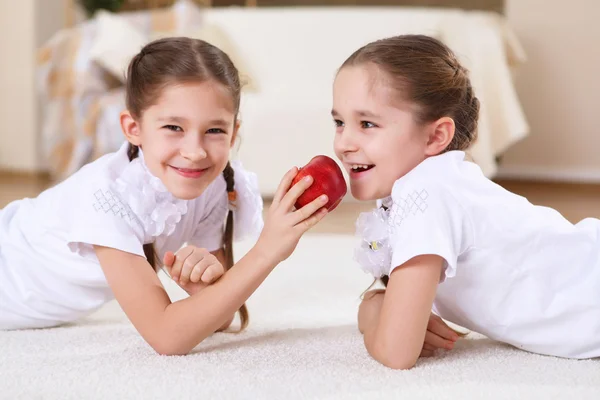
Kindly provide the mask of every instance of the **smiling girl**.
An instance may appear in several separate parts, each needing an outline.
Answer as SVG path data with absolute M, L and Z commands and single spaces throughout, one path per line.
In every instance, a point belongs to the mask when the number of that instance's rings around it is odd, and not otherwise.
M 117 152 L 103 156 L 36 198 L 15 201 L 0 211 L 0 329 L 49 328 L 77 320 L 90 314 L 114 298 L 143 338 L 160 354 L 186 354 L 212 333 L 229 326 L 236 311 L 240 312 L 242 330 L 247 325 L 248 315 L 244 303 L 276 266 L 290 255 L 302 235 L 325 215 L 326 197 L 317 199 L 299 210 L 293 208 L 295 201 L 311 183 L 311 177 L 291 186 L 298 169 L 291 169 L 283 178 L 264 224 L 262 218 L 262 203 L 255 176 L 228 159 L 239 128 L 238 116 L 241 87 L 237 69 L 226 54 L 206 42 L 184 38 L 169 38 L 149 43 L 131 61 L 127 74 L 126 97 L 127 109 L 120 118 L 126 141 Z M 156 273 L 162 265 L 190 296 L 177 302 L 171 302 Z M 249 234 L 260 234 L 254 247 L 234 265 L 231 242 Z

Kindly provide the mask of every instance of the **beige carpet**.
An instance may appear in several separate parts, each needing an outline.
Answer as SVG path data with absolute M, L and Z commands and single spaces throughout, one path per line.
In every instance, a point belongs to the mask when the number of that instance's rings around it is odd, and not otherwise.
M 404 398 L 461 399 L 470 398 L 493 399 L 531 399 L 538 396 L 548 399 L 600 399 L 600 361 L 571 361 L 529 354 L 475 335 L 459 342 L 455 350 L 421 361 L 412 371 L 392 371 L 374 362 L 367 354 L 355 324 L 359 293 L 370 284 L 370 279 L 354 266 L 349 251 L 354 239 L 350 236 L 306 235 L 293 256 L 276 270 L 250 300 L 251 328 L 242 335 L 217 334 L 198 346 L 194 354 L 184 357 L 161 357 L 153 353 L 124 318 L 119 308 L 113 303 L 79 324 L 57 329 L 22 332 L 0 332 L 0 398 L 5 399 L 248 399 L 359 399 Z M 248 248 L 249 242 L 238 246 L 239 254 Z M 182 292 L 170 289 L 174 298 Z

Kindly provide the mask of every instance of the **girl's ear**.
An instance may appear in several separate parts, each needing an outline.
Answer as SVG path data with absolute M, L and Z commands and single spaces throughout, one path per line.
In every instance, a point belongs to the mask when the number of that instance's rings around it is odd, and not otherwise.
M 431 128 L 426 148 L 426 155 L 431 156 L 437 155 L 443 152 L 451 142 L 455 133 L 455 124 L 453 119 L 448 117 L 442 117 L 430 125 Z
M 241 125 L 241 121 L 237 120 L 236 121 L 233 130 L 233 132 L 230 144 L 230 148 L 234 148 L 233 147 L 236 141 L 239 129 Z
M 127 109 L 120 114 L 120 123 L 124 134 L 129 142 L 134 145 L 139 146 L 141 145 L 141 132 L 139 123 L 135 119 Z

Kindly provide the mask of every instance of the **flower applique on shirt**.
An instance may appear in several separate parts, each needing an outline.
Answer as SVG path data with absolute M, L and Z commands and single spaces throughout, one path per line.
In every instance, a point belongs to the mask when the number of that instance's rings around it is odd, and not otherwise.
M 372 275 L 378 279 L 390 272 L 393 250 L 390 238 L 401 225 L 405 219 L 427 211 L 428 206 L 427 202 L 429 195 L 426 189 L 412 191 L 405 195 L 398 195 L 396 200 L 391 196 L 377 202 L 378 207 L 373 210 L 361 213 L 356 221 L 356 234 L 359 239 L 359 244 L 355 251 L 354 258 L 364 272 Z
M 359 244 L 355 250 L 354 254 L 354 258 L 364 272 L 372 275 L 376 278 L 380 278 L 388 273 L 391 261 L 392 251 L 390 243 L 390 232 L 391 228 L 389 222 L 390 207 L 392 206 L 392 199 L 390 197 L 378 202 L 379 207 L 367 212 L 360 213 L 356 223 L 356 235 L 359 240 Z

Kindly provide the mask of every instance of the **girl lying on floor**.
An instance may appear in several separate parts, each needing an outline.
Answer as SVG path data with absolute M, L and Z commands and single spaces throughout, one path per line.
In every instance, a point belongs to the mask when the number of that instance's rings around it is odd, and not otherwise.
M 295 201 L 311 183 L 311 176 L 291 186 L 298 169 L 292 169 L 283 177 L 264 224 L 262 218 L 262 200 L 253 175 L 227 159 L 239 127 L 238 115 L 241 87 L 237 69 L 226 54 L 206 42 L 184 38 L 168 38 L 148 44 L 130 63 L 127 76 L 127 110 L 121 114 L 121 123 L 127 142 L 116 153 L 107 155 L 86 166 L 66 180 L 35 198 L 15 201 L 0 211 L 0 329 L 47 328 L 78 320 L 115 298 L 142 337 L 160 354 L 184 355 L 213 332 L 227 328 L 239 309 L 242 330 L 248 323 L 245 302 L 280 262 L 289 257 L 302 235 L 324 217 L 327 197 L 318 198 L 298 211 L 293 208 Z M 172 304 L 156 273 L 162 263 L 176 282 L 191 295 Z M 234 265 L 231 240 L 243 238 L 249 234 L 259 234 L 256 245 Z
M 256 177 L 236 163 L 228 162 L 229 152 L 238 131 L 241 88 L 238 72 L 227 55 L 217 48 L 200 40 L 169 38 L 150 43 L 130 62 L 127 75 L 126 96 L 127 109 L 121 116 L 121 124 L 127 141 L 117 153 L 107 155 L 88 165 L 60 184 L 44 192 L 38 198 L 15 201 L 0 211 L 0 329 L 48 328 L 79 320 L 115 298 L 143 338 L 160 354 L 185 354 L 214 332 L 228 328 L 237 309 L 241 320 L 241 331 L 249 324 L 245 302 L 277 265 L 291 254 L 302 235 L 325 216 L 326 195 L 295 211 L 293 204 L 312 182 L 310 175 L 295 185 L 290 184 L 298 171 L 295 167 L 283 177 L 264 224 L 262 218 L 262 200 L 256 184 Z M 172 303 L 155 273 L 163 265 L 170 275 L 191 297 Z M 256 245 L 234 265 L 232 240 L 259 233 Z M 431 331 L 448 336 L 454 333 L 439 319 L 431 319 Z
M 378 208 L 359 217 L 356 228 L 362 239 L 355 255 L 362 268 L 385 283 L 387 289 L 367 292 L 359 309 L 358 320 L 367 350 L 376 359 L 390 368 L 407 369 L 414 366 L 421 351 L 434 349 L 422 347 L 432 333 L 426 331 L 431 311 L 448 321 L 527 351 L 547 355 L 572 358 L 600 357 L 600 220 L 588 218 L 574 226 L 554 210 L 534 205 L 488 180 L 477 165 L 467 160 L 465 152 L 476 138 L 479 102 L 473 91 L 467 72 L 449 48 L 433 38 L 419 35 L 405 35 L 377 41 L 364 46 L 349 57 L 339 70 L 334 83 L 332 114 L 336 124 L 335 151 L 350 175 L 351 193 L 359 200 L 378 200 Z

